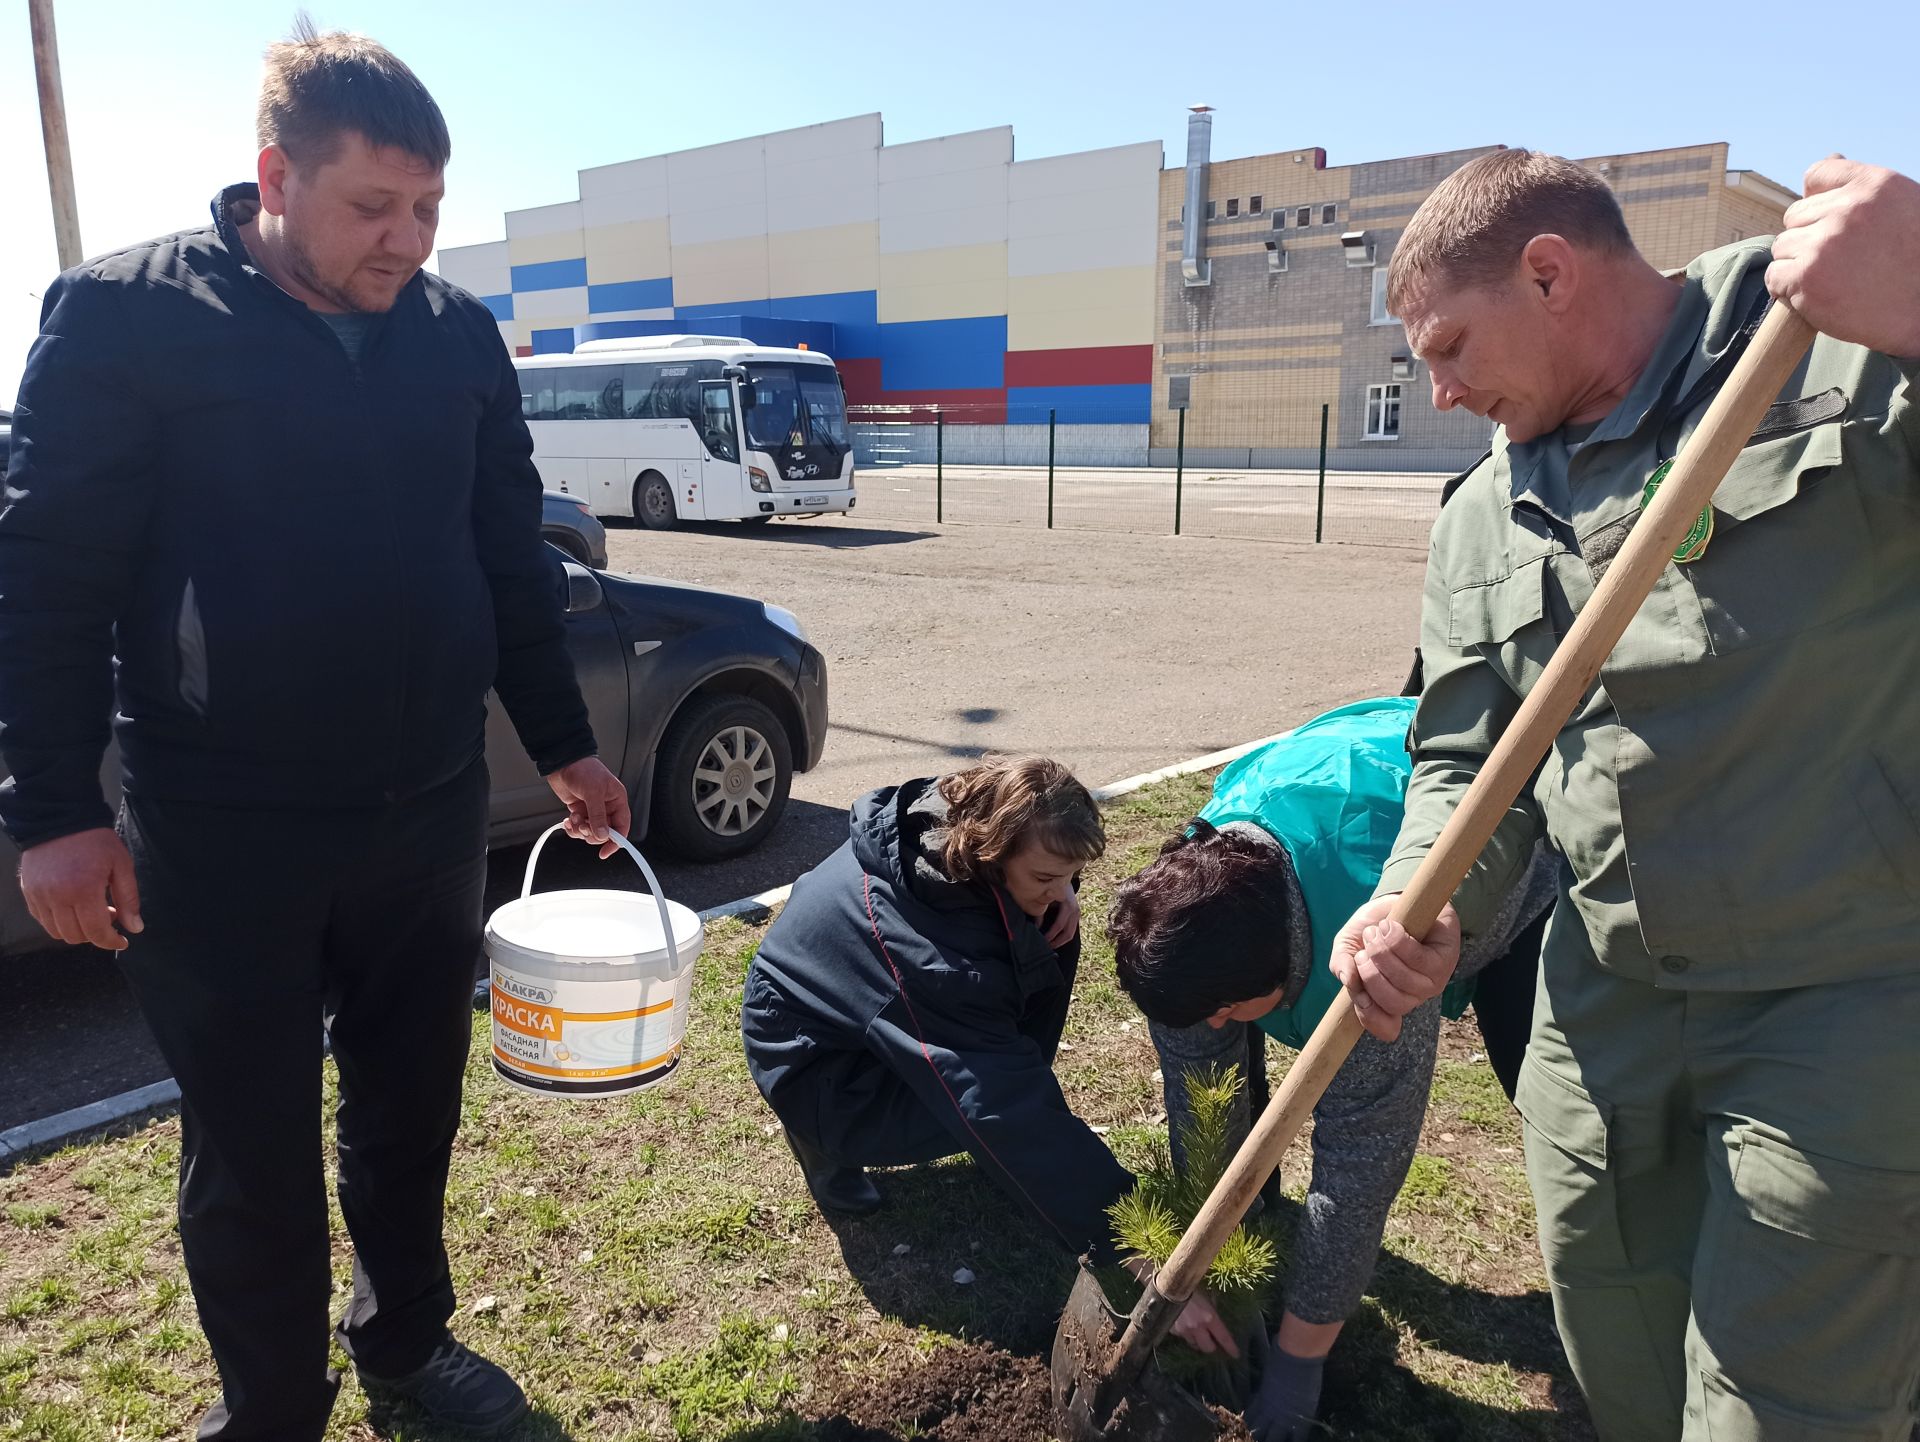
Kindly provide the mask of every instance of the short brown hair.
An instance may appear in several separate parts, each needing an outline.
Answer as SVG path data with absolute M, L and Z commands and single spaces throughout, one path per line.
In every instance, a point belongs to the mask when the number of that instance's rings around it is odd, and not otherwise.
M 1154 861 L 1118 887 L 1108 920 L 1119 983 L 1144 1014 L 1165 1027 L 1195 1026 L 1218 1011 L 1281 990 L 1286 1003 L 1294 976 L 1311 962 L 1291 956 L 1292 914 L 1289 859 L 1278 842 L 1236 826 L 1223 831 L 1197 817 L 1164 845 Z
M 412 70 L 383 46 L 363 36 L 338 31 L 319 33 L 305 13 L 297 16 L 292 37 L 269 46 L 255 118 L 259 146 L 278 145 L 296 164 L 319 167 L 337 156 L 347 132 L 357 132 L 376 148 L 396 148 L 435 169 L 443 169 L 451 155 L 450 137 L 440 108 Z
M 1423 202 L 1397 244 L 1390 264 L 1387 297 L 1389 309 L 1396 314 L 1409 304 L 1416 289 L 1434 285 L 1465 288 L 1500 284 L 1511 276 L 1526 245 L 1537 235 L 1557 234 L 1573 244 L 1611 253 L 1631 251 L 1634 245 L 1615 194 L 1600 176 L 1571 160 L 1525 149 L 1502 149 L 1471 160 L 1443 181 Z
M 999 881 L 1005 861 L 1027 844 L 1034 843 L 1063 858 L 1083 862 L 1095 860 L 1105 851 L 1106 840 L 1099 810 L 1090 793 L 1064 765 L 1048 758 L 990 758 L 969 769 L 939 778 L 938 789 L 948 805 L 948 819 L 942 846 L 942 866 L 955 881 Z

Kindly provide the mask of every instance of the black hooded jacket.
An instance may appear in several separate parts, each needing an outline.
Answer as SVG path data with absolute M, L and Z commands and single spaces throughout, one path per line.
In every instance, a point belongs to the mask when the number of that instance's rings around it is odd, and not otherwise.
M 744 990 L 743 1029 L 753 1079 L 790 1126 L 831 1155 L 858 1158 L 866 1153 L 857 1129 L 890 1112 L 884 1095 L 905 1088 L 950 1139 L 952 1151 L 966 1150 L 1070 1250 L 1114 1256 L 1106 1208 L 1132 1186 L 1132 1178 L 1095 1134 L 1069 1110 L 1051 1068 L 1069 1005 L 1078 940 L 1057 953 L 1001 887 L 951 881 L 938 865 L 937 834 L 946 813 L 931 778 L 872 792 L 853 804 L 850 841 L 801 879 L 759 948 Z
M 0 823 L 24 847 L 111 822 L 98 775 L 113 716 L 129 794 L 257 810 L 374 806 L 405 800 L 451 779 L 483 755 L 485 693 L 494 686 L 535 762 L 548 772 L 595 751 L 569 656 L 553 556 L 538 535 L 541 495 L 513 367 L 492 315 L 472 296 L 423 271 L 408 282 L 353 361 L 327 324 L 251 264 L 238 226 L 259 202 L 249 185 L 228 187 L 214 203 L 215 224 L 102 256 L 63 274 L 50 288 L 20 389 L 0 523 L 0 752 L 13 776 L 0 790 Z

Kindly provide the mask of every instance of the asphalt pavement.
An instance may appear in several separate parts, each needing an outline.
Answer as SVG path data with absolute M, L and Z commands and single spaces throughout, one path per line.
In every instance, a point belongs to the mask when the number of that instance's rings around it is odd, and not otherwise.
M 844 841 L 847 804 L 870 787 L 952 768 L 989 751 L 1049 753 L 1069 763 L 1090 785 L 1110 782 L 1271 734 L 1346 700 L 1398 691 L 1412 654 L 1424 557 L 1413 550 L 985 526 L 832 520 L 748 528 L 719 525 L 657 533 L 623 528 L 610 536 L 611 568 L 710 585 L 776 602 L 799 614 L 827 659 L 832 726 L 821 766 L 797 779 L 784 821 L 760 850 L 727 864 L 685 865 L 649 853 L 670 896 L 699 910 L 788 883 Z M 0 959 L 0 1130 L 155 1081 L 167 1074 L 111 958 L 84 949 Z M 600 863 L 584 845 L 554 842 L 536 886 L 644 885 L 624 855 Z M 498 851 L 490 865 L 489 908 L 519 893 L 528 848 Z

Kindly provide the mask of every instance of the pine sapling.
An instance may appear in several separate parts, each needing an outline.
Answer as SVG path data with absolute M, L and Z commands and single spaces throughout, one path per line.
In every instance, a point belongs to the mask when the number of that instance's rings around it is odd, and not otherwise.
M 1236 1152 L 1232 1134 L 1232 1108 L 1244 1082 L 1237 1068 L 1210 1067 L 1187 1073 L 1185 1083 L 1190 1115 L 1179 1136 L 1186 1165 L 1176 1171 L 1167 1145 L 1158 1145 L 1139 1174 L 1135 1190 L 1109 1208 L 1114 1234 L 1123 1252 L 1157 1269 L 1165 1264 Z M 1171 1336 L 1160 1346 L 1161 1367 L 1212 1401 L 1236 1408 L 1243 1406 L 1252 1380 L 1249 1358 L 1265 1325 L 1263 1308 L 1278 1272 L 1274 1242 L 1242 1225 L 1233 1232 L 1210 1267 L 1204 1286 L 1241 1351 L 1240 1358 L 1198 1352 Z

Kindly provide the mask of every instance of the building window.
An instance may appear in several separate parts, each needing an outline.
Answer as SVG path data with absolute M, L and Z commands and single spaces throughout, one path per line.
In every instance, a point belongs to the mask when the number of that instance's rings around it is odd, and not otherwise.
M 1226 204 L 1226 214 L 1229 219 L 1238 216 L 1239 212 L 1239 202 L 1238 198 L 1229 198 Z
M 1311 226 L 1312 206 L 1302 206 L 1297 209 L 1296 218 L 1296 225 L 1301 228 L 1305 228 Z
M 1401 403 L 1402 386 L 1398 383 L 1373 384 L 1367 387 L 1365 440 L 1397 440 L 1400 435 Z
M 1255 194 L 1249 200 L 1249 215 L 1258 216 L 1263 213 L 1263 195 Z
M 1389 267 L 1377 264 L 1373 269 L 1369 325 L 1396 325 L 1401 322 L 1388 312 L 1387 301 Z
M 1273 213 L 1271 225 L 1273 230 L 1283 230 L 1285 227 L 1286 213 L 1283 208 Z
M 1337 211 L 1337 204 L 1329 203 L 1322 206 L 1322 225 L 1332 225 L 1336 223 Z
M 1217 202 L 1213 200 L 1208 200 L 1206 207 L 1206 219 L 1209 221 L 1216 219 L 1216 208 Z

